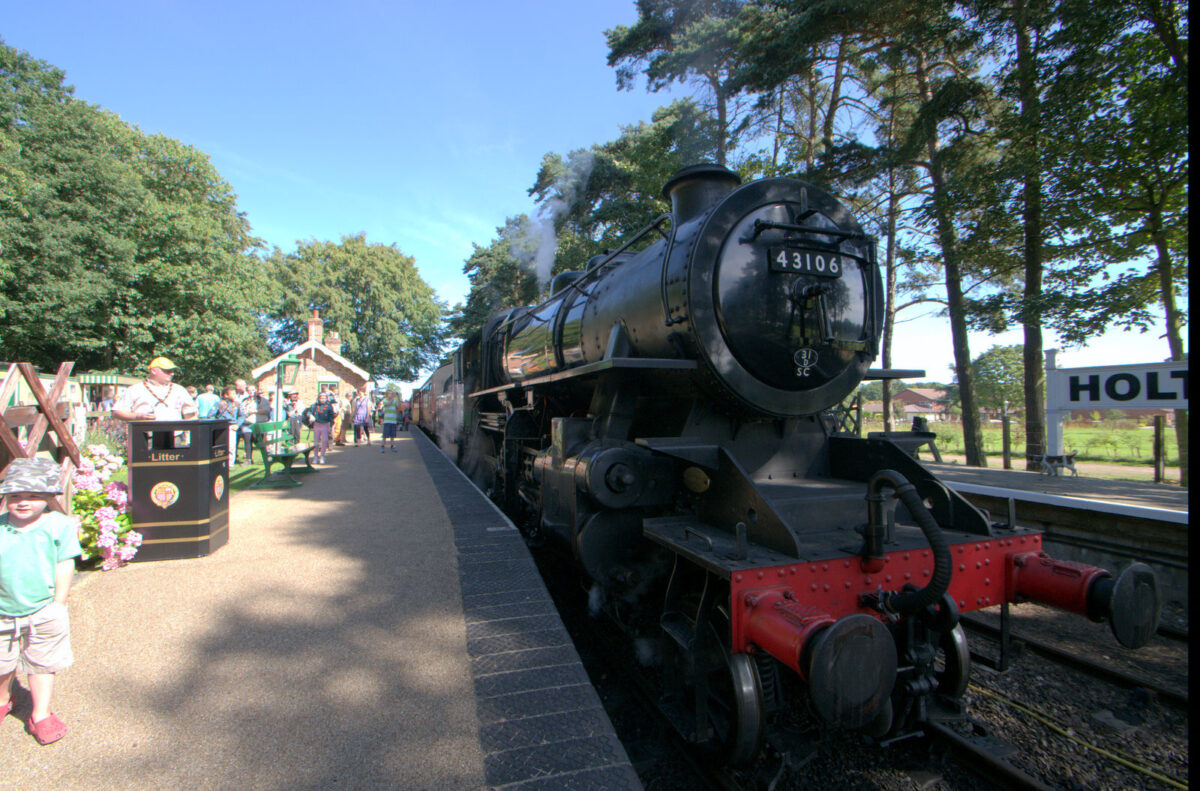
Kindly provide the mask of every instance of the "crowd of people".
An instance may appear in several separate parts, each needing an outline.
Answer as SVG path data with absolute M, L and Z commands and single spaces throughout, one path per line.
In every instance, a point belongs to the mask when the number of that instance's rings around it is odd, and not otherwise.
M 342 398 L 333 390 L 319 392 L 317 402 L 306 408 L 300 409 L 298 395 L 294 394 L 289 402 L 293 410 L 286 417 L 298 442 L 302 426 L 311 427 L 315 446 L 316 463 L 323 463 L 329 445 L 349 445 L 347 436 L 352 430 L 354 447 L 372 445 L 371 428 L 382 425 L 381 452 L 387 452 L 389 439 L 393 452 L 398 431 L 407 430 L 411 422 L 410 404 L 401 401 L 399 392 L 389 391 L 376 401 L 363 391 L 350 391 Z
M 81 553 L 76 524 L 50 506 L 63 492 L 58 463 L 46 458 L 18 459 L 8 465 L 0 482 L 0 652 L 0 721 L 13 711 L 12 686 L 18 668 L 25 668 L 32 704 L 25 728 L 43 746 L 59 740 L 67 733 L 67 725 L 50 709 L 56 675 L 73 663 L 66 600 L 75 572 L 75 560 Z M 273 392 L 262 393 L 240 378 L 220 392 L 210 383 L 201 391 L 174 383 L 176 366 L 164 356 L 150 362 L 146 378 L 116 395 L 108 388 L 96 411 L 109 411 L 115 421 L 188 420 L 224 420 L 230 423 L 230 460 L 236 462 L 239 441 L 244 441 L 244 459 L 250 459 L 254 424 L 285 420 L 297 442 L 305 428 L 312 429 L 317 463 L 324 464 L 329 443 L 347 444 L 348 427 L 353 426 L 353 445 L 371 445 L 371 427 L 382 423 L 381 452 L 396 451 L 397 431 L 408 429 L 412 413 L 397 391 L 389 391 L 376 401 L 363 390 L 339 397 L 334 389 L 324 388 L 310 406 L 301 405 L 299 392 L 284 393 L 278 413 L 273 408 Z
M 126 388 L 117 398 L 108 388 L 97 408 L 122 421 L 147 420 L 225 420 L 231 423 L 229 457 L 237 464 L 241 446 L 241 461 L 250 461 L 253 450 L 253 426 L 258 423 L 286 421 L 295 443 L 300 443 L 308 430 L 315 445 L 314 462 L 323 465 L 329 445 L 348 445 L 347 436 L 352 428 L 354 446 L 371 445 L 371 428 L 382 424 L 381 452 L 386 452 L 389 439 L 394 452 L 397 431 L 407 431 L 412 418 L 410 404 L 401 401 L 399 391 L 388 391 L 379 399 L 372 398 L 365 390 L 349 391 L 341 398 L 333 387 L 323 386 L 314 403 L 303 405 L 298 392 L 283 392 L 279 412 L 274 411 L 274 391 L 261 392 L 241 378 L 219 391 L 213 384 L 204 385 L 202 392 L 192 386 L 182 386 L 173 382 L 177 367 L 163 356 L 150 361 L 146 380 Z

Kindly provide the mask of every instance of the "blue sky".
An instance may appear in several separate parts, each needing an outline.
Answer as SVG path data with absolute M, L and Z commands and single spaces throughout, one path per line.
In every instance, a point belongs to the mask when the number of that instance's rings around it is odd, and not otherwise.
M 648 120 L 669 95 L 617 90 L 614 71 L 607 66 L 604 30 L 636 20 L 634 0 L 513 0 L 503 3 L 462 0 L 456 3 L 354 1 L 346 3 L 155 0 L 9 2 L 0 16 L 0 38 L 64 70 L 78 97 L 109 109 L 146 132 L 166 134 L 202 149 L 237 193 L 256 235 L 290 252 L 298 239 L 333 239 L 364 231 L 371 242 L 393 244 L 415 258 L 422 277 L 451 305 L 464 299 L 469 285 L 461 269 L 474 244 L 486 245 L 507 217 L 534 209 L 527 191 L 546 152 L 564 153 L 619 137 L 621 126 Z M 929 318 L 900 325 L 894 367 L 927 369 L 929 379 L 950 381 L 949 323 Z M 1062 366 L 1160 360 L 1169 353 L 1157 334 L 1111 335 L 1104 343 L 1059 355 Z M 973 356 L 996 344 L 1020 343 L 1020 334 L 972 337 Z

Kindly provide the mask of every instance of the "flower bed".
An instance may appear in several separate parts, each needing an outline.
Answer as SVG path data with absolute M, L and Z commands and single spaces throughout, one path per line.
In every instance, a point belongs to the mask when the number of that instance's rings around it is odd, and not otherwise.
M 124 466 L 125 460 L 105 446 L 97 444 L 87 446 L 81 453 L 81 464 L 72 476 L 75 489 L 72 499 L 73 518 L 78 522 L 80 544 L 82 549 L 81 561 L 94 564 L 99 560 L 101 570 L 110 570 L 120 567 L 134 557 L 142 540 L 141 534 L 133 530 L 129 502 L 129 492 L 125 483 L 109 479 Z

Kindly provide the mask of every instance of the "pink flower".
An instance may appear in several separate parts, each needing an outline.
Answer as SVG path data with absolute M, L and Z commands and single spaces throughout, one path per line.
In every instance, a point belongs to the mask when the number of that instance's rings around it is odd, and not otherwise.
M 72 474 L 72 479 L 77 489 L 85 491 L 100 491 L 102 487 L 99 479 L 93 472 L 83 473 L 77 471 Z
M 121 561 L 126 562 L 132 559 L 137 554 L 137 547 L 129 545 L 121 546 L 117 551 L 117 554 Z
M 101 569 L 105 571 L 117 569 L 124 564 L 120 557 L 106 557 L 101 565 Z
M 109 506 L 105 506 L 97 509 L 94 514 L 97 520 L 102 523 L 107 522 L 115 522 L 118 515 L 118 512 L 113 508 Z
M 129 497 L 127 485 L 121 482 L 113 482 L 104 487 L 104 492 L 106 496 L 119 513 L 124 513 L 127 509 Z
M 143 538 L 139 532 L 132 530 L 123 535 L 123 540 L 128 544 L 136 547 L 141 545 Z
M 102 531 L 96 541 L 97 546 L 105 550 L 110 550 L 117 545 L 118 540 L 116 534 L 110 531 Z
M 77 469 L 77 472 L 82 475 L 92 475 L 96 470 L 94 463 L 89 458 L 83 457 Z

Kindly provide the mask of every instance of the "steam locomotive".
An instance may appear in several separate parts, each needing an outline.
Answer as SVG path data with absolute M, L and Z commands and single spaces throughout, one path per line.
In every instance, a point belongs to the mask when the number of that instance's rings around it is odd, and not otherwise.
M 760 753 L 767 718 L 791 706 L 805 706 L 826 725 L 879 736 L 912 733 L 937 712 L 955 709 L 967 686 L 971 660 L 959 613 L 1009 602 L 1036 601 L 1109 622 L 1118 641 L 1129 648 L 1143 645 L 1158 627 L 1159 595 L 1154 572 L 1137 562 L 1116 576 L 1103 569 L 1052 559 L 1043 551 L 1041 533 L 991 518 L 943 484 L 897 441 L 841 433 L 831 411 L 866 377 L 885 378 L 903 372 L 871 371 L 882 327 L 883 295 L 874 242 L 845 207 L 824 190 L 792 178 L 771 178 L 744 184 L 723 166 L 697 165 L 681 171 L 663 187 L 672 208 L 614 252 L 591 259 L 585 271 L 557 275 L 546 302 L 497 314 L 413 395 L 414 418 L 532 540 L 547 540 L 569 552 L 592 595 L 622 625 L 661 684 L 661 707 L 682 734 L 733 764 L 749 763 Z

